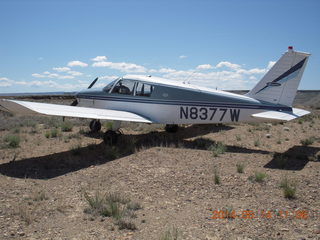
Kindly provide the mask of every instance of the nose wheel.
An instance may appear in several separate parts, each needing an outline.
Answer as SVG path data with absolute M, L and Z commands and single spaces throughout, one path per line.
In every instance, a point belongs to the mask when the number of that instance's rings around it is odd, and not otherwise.
M 91 132 L 94 133 L 99 132 L 101 129 L 101 124 L 99 120 L 92 120 L 89 125 Z

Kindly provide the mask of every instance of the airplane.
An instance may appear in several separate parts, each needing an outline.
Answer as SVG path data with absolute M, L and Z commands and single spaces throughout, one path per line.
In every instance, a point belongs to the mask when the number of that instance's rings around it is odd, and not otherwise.
M 98 78 L 93 81 L 87 89 L 79 92 L 75 95 L 76 99 L 71 106 L 4 99 L 0 99 L 0 109 L 6 111 L 19 114 L 36 114 L 93 119 L 89 127 L 93 133 L 101 130 L 100 120 L 113 120 L 112 129 L 105 132 L 103 138 L 106 144 L 116 144 L 122 120 L 127 121 L 151 124 L 166 124 L 165 131 L 170 132 L 177 132 L 179 124 L 208 124 L 242 122 L 281 121 L 288 121 L 309 114 L 309 111 L 291 107 L 310 54 L 302 52 L 294 51 L 292 46 L 289 46 L 287 51 L 281 57 L 256 85 L 247 94 L 243 95 L 197 86 L 184 82 L 174 81 L 152 76 L 128 75 L 116 79 L 101 89 L 92 89 Z

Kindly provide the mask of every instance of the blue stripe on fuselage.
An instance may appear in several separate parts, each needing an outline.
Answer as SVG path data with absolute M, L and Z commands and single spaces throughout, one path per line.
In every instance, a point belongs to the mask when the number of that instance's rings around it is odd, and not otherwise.
M 132 99 L 134 98 L 127 98 L 110 96 L 84 95 L 81 94 L 77 95 L 78 98 L 96 100 L 114 101 L 119 102 L 145 103 L 150 104 L 162 104 L 166 105 L 189 106 L 202 106 L 221 107 L 249 109 L 261 109 L 265 110 L 284 111 L 292 111 L 292 107 L 280 106 L 261 105 L 243 104 L 230 103 L 212 102 L 196 102 L 172 100 L 166 100 L 144 99 L 139 98 Z

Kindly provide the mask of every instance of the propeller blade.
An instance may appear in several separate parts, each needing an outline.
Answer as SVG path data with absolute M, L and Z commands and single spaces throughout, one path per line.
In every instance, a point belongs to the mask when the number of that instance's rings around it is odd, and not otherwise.
M 93 85 L 97 82 L 98 78 L 97 76 L 97 78 L 93 80 L 93 82 L 89 85 L 88 89 L 92 88 Z

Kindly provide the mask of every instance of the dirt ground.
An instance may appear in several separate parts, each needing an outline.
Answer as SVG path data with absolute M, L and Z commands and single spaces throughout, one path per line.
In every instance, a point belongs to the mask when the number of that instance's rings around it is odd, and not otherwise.
M 320 239 L 320 137 L 320 110 L 311 110 L 312 114 L 299 120 L 280 124 L 273 123 L 221 125 L 204 125 L 182 126 L 176 134 L 165 133 L 161 125 L 125 124 L 118 145 L 114 147 L 106 146 L 101 139 L 102 134 L 90 134 L 87 120 L 67 119 L 72 127 L 72 131 L 63 131 L 63 123 L 61 118 L 40 117 L 19 117 L 0 112 L 0 239 L 200 239 Z M 89 212 L 89 201 L 111 193 L 120 195 L 140 205 L 131 215 L 115 217 Z M 285 198 L 282 184 L 285 178 L 296 191 L 293 198 Z M 123 218 L 132 225 L 122 227 L 118 220 Z M 104 124 L 103 131 L 111 124 Z M 259 180 L 258 174 L 266 177 Z

